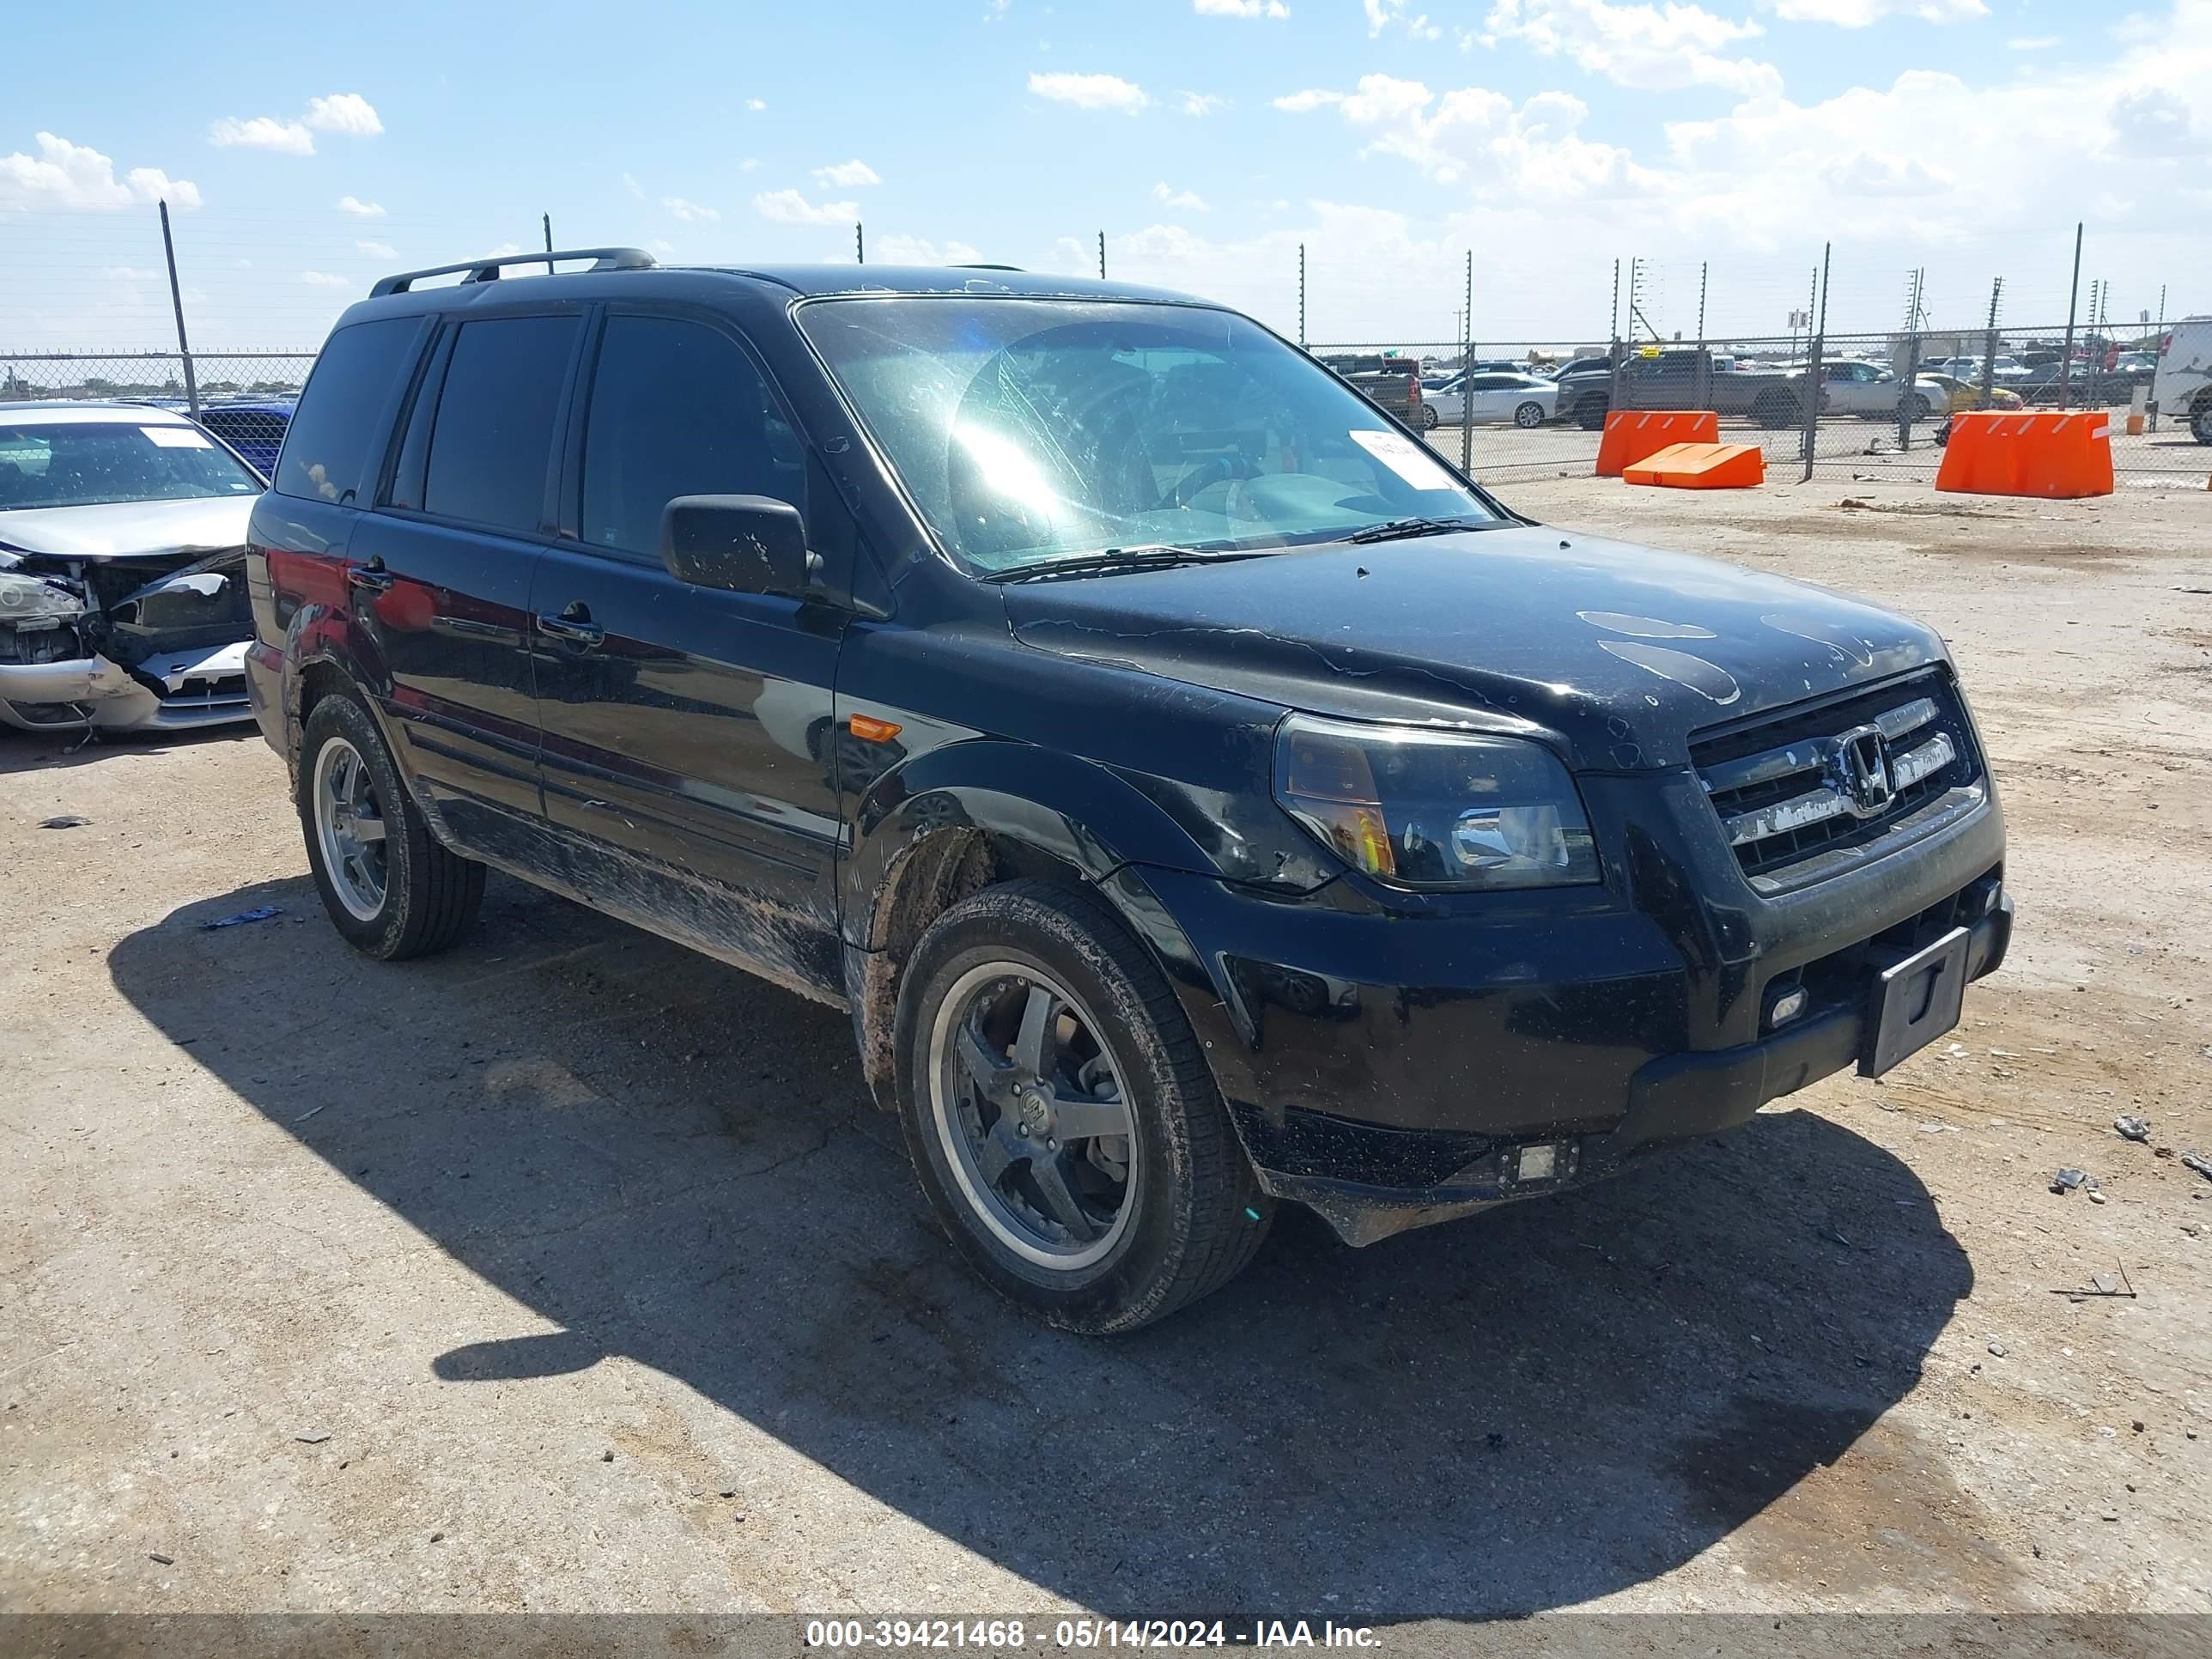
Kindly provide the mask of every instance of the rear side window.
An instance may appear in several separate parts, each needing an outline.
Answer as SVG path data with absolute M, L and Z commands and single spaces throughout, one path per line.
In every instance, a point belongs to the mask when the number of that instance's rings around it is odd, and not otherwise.
M 616 314 L 606 323 L 589 402 L 583 465 L 580 536 L 588 544 L 649 558 L 659 556 L 660 519 L 669 499 L 691 494 L 754 495 L 785 501 L 804 511 L 805 453 L 802 443 L 781 416 L 759 373 L 736 341 L 714 328 L 679 319 Z
M 428 453 L 423 509 L 430 514 L 498 528 L 530 532 L 539 527 L 564 382 L 580 324 L 574 316 L 489 319 L 464 324 L 454 344 L 437 407 Z
M 350 499 L 358 488 L 380 433 L 379 422 L 400 380 L 411 368 L 421 323 L 414 318 L 392 318 L 353 325 L 333 332 L 320 352 L 296 412 L 283 436 L 283 447 L 275 471 L 274 489 L 284 495 L 335 502 Z

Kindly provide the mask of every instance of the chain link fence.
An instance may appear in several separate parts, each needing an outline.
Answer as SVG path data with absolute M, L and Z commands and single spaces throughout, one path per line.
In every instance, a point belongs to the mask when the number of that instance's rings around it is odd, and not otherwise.
M 1843 477 L 1933 482 L 1952 414 L 1969 410 L 2096 409 L 2110 413 L 2115 471 L 2124 483 L 2202 487 L 2212 453 L 2196 441 L 2185 416 L 2152 404 L 2160 334 L 2075 332 L 2070 356 L 2063 323 L 2047 328 L 1739 336 L 1703 343 L 1575 341 L 1315 343 L 1308 349 L 1327 365 L 1398 363 L 1424 387 L 1419 419 L 1436 447 L 1488 483 L 1591 474 L 1607 414 L 1613 410 L 1708 410 L 1717 414 L 1722 441 L 1760 445 L 1771 478 Z
M 143 404 L 186 413 L 234 449 L 264 477 L 271 474 L 296 398 L 317 354 L 310 349 L 248 353 L 164 352 L 27 353 L 10 355 L 0 350 L 0 403 L 115 401 Z

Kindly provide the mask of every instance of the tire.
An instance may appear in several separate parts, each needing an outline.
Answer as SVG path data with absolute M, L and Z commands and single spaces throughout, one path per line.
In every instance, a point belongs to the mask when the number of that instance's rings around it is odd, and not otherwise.
M 2201 396 L 2193 405 L 2191 415 L 2190 429 L 2196 441 L 2201 444 L 2212 445 L 2212 396 Z
M 332 924 L 349 944 L 369 957 L 391 961 L 431 954 L 451 946 L 474 921 L 483 892 L 484 866 L 454 854 L 434 838 L 397 773 L 380 732 L 366 708 L 349 695 L 326 696 L 315 704 L 305 726 L 296 801 L 313 878 Z M 372 822 L 380 827 L 379 837 L 346 835 Z M 342 814 L 330 809 L 343 796 L 353 804 Z
M 1426 430 L 1433 430 L 1440 424 L 1440 416 L 1434 404 L 1424 403 L 1420 425 Z
M 1158 1321 L 1217 1289 L 1245 1267 L 1267 1232 L 1274 1212 L 1244 1154 L 1199 1045 L 1167 980 L 1111 910 L 1092 894 L 1027 878 L 986 889 L 948 909 L 921 937 L 904 973 L 894 1035 L 896 1093 L 908 1146 L 924 1191 L 952 1242 L 975 1272 L 1003 1297 L 1063 1328 L 1091 1335 L 1126 1332 Z M 1072 1108 L 1127 1124 L 1128 1134 L 1053 1135 Z M 1030 1090 L 1040 1074 L 1055 1079 L 1049 1108 Z M 1043 1034 L 1039 1046 L 1023 1065 L 1032 1027 Z M 981 1065 L 993 1068 L 988 1086 L 975 1084 Z
M 1609 406 L 1609 398 L 1602 395 L 1593 395 L 1582 398 L 1575 406 L 1575 418 L 1581 429 L 1598 431 L 1604 426 Z
M 1513 419 L 1515 425 L 1522 429 L 1534 429 L 1541 426 L 1546 419 L 1546 412 L 1542 404 L 1537 401 L 1530 400 L 1517 406 L 1514 411 Z
M 1802 406 L 1800 399 L 1786 392 L 1771 392 L 1763 394 L 1755 401 L 1750 414 L 1755 424 L 1770 430 L 1787 429 L 1801 423 L 1802 419 Z
M 1934 418 L 1932 407 L 1925 397 L 1916 394 L 1911 400 L 1909 413 L 1911 424 L 1927 424 Z

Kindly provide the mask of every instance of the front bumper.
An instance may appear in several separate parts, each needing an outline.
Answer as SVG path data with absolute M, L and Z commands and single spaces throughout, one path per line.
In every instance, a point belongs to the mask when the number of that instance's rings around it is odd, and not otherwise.
M 135 674 L 103 655 L 33 665 L 0 665 L 0 722 L 30 731 L 189 730 L 245 720 L 251 716 L 243 678 L 243 642 L 216 650 L 170 653 L 148 658 Z
M 1612 821 L 1604 887 L 1464 897 L 1409 915 L 1346 878 L 1298 898 L 1267 896 L 1208 878 L 1146 869 L 1140 880 L 1188 947 L 1164 952 L 1245 1146 L 1267 1191 L 1315 1206 L 1352 1243 L 1602 1177 L 1646 1150 L 1741 1124 L 1764 1103 L 1853 1064 L 1868 1047 L 1866 990 L 1878 968 L 1956 925 L 1968 927 L 1967 978 L 1994 971 L 2009 945 L 2012 908 L 2002 892 L 2002 823 L 1995 799 L 1940 834 L 1794 893 L 1753 893 L 1725 848 L 1671 827 L 1696 821 L 1686 810 L 1656 810 L 1650 781 L 1585 781 L 1594 821 Z M 1777 1032 L 1766 1030 L 1771 997 L 1802 986 L 1807 1009 Z M 1548 1148 L 1549 1173 L 1523 1176 L 1522 1148 Z

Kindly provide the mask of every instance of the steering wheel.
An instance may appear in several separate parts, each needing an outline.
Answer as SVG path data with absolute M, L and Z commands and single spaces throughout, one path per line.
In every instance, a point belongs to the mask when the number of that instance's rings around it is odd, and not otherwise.
M 1170 489 L 1162 505 L 1178 508 L 1187 507 L 1198 494 L 1218 482 L 1247 480 L 1259 476 L 1261 469 L 1256 462 L 1242 453 L 1218 457 L 1193 468 L 1176 481 Z

